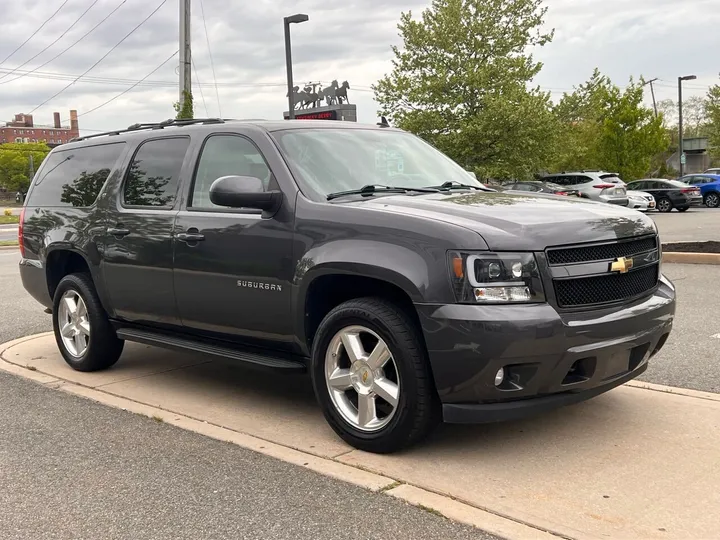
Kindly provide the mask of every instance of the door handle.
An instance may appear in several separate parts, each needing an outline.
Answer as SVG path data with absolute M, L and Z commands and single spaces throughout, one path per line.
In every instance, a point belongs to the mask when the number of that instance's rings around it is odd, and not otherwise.
M 107 229 L 107 233 L 110 235 L 121 238 L 130 234 L 130 230 L 120 227 L 112 227 Z
M 187 232 L 183 233 L 179 233 L 176 235 L 176 239 L 183 242 L 189 243 L 201 241 L 205 240 L 205 236 L 198 232 L 196 232 L 191 229 Z

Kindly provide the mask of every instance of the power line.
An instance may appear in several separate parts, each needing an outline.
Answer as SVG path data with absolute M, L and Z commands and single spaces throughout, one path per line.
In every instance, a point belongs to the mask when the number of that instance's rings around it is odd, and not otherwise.
M 121 7 L 125 4 L 127 0 L 122 0 L 120 4 L 86 33 L 73 43 L 54 57 L 35 68 L 19 76 L 8 81 L 0 82 L 0 84 L 7 84 L 15 81 L 25 76 L 33 74 L 43 67 L 52 62 L 74 47 L 76 45 L 84 39 L 108 19 Z
M 61 9 L 66 5 L 69 0 L 65 0 L 54 13 L 41 24 L 39 28 L 32 33 L 27 39 L 0 62 L 0 66 L 3 64 L 17 52 L 39 32 L 50 20 L 54 18 Z
M 202 86 L 200 82 L 196 66 L 194 61 L 194 57 L 191 57 L 192 67 L 195 73 L 195 78 L 201 97 L 205 111 L 205 116 L 207 117 L 209 116 L 206 103 L 202 89 Z
M 112 98 L 101 104 L 93 108 L 78 115 L 78 118 L 84 116 L 93 112 L 101 108 L 124 95 L 136 87 L 141 82 L 149 77 L 161 68 L 174 57 L 178 54 L 179 51 L 175 51 L 175 52 L 154 69 L 143 78 L 122 92 L 118 94 Z M 69 120 L 65 120 L 66 123 Z
M 38 109 L 62 93 L 75 83 L 81 77 L 85 75 L 100 63 L 120 45 L 155 14 L 168 0 L 162 0 L 162 2 L 141 22 L 128 33 L 105 54 L 79 77 L 61 90 L 31 110 L 29 114 L 31 114 Z
M 20 68 L 26 65 L 42 54 L 47 50 L 54 45 L 68 33 L 89 11 L 93 7 L 97 4 L 99 0 L 95 0 L 64 32 L 52 42 L 32 57 L 21 64 L 11 71 L 0 77 L 0 81 L 9 75 L 14 73 Z
M 213 75 L 213 79 L 215 84 L 215 89 L 218 105 L 219 113 L 219 117 L 222 118 L 221 106 L 214 65 L 213 57 L 212 55 L 209 37 L 207 30 L 206 21 L 204 13 L 203 0 L 200 0 L 200 4 L 201 12 L 205 34 L 207 43 L 209 56 Z

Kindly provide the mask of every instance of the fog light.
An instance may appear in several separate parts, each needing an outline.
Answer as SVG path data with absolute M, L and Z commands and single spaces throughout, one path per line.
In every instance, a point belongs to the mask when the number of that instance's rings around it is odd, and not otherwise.
M 504 379 L 505 375 L 504 368 L 500 368 L 497 372 L 495 376 L 494 382 L 495 386 L 500 386 L 502 383 Z

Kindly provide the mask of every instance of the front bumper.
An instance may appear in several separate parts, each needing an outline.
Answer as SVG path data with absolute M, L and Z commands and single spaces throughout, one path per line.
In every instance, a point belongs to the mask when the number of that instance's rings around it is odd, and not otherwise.
M 593 397 L 640 375 L 647 367 L 648 360 L 662 348 L 671 330 L 675 309 L 675 291 L 671 283 L 663 277 L 653 295 L 624 306 L 588 311 L 560 312 L 547 303 L 510 306 L 442 305 L 417 305 L 437 389 L 443 405 L 444 420 L 448 422 L 479 423 L 518 418 Z M 501 367 L 505 370 L 506 379 L 499 387 L 494 384 L 495 375 Z

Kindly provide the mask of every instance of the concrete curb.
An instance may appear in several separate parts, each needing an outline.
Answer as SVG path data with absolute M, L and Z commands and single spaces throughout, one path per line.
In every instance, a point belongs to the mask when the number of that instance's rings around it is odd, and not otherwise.
M 0 345 L 0 370 L 98 403 L 149 417 L 189 431 L 239 446 L 295 465 L 309 468 L 316 472 L 372 491 L 394 497 L 428 511 L 441 514 L 445 518 L 473 526 L 488 533 L 511 540 L 523 540 L 527 539 L 548 540 L 569 539 L 565 534 L 552 532 L 511 517 L 498 514 L 457 500 L 444 494 L 432 492 L 401 481 L 332 459 L 318 456 L 207 422 L 62 379 L 14 363 L 8 357 L 8 352 L 15 346 L 51 335 L 53 331 L 17 339 Z
M 673 252 L 664 252 L 662 255 L 662 263 L 696 264 L 720 265 L 720 254 L 712 253 Z

